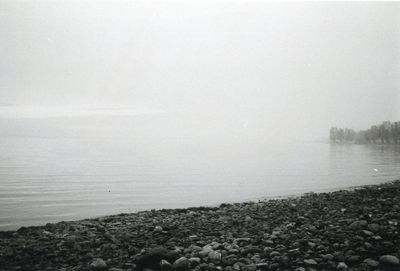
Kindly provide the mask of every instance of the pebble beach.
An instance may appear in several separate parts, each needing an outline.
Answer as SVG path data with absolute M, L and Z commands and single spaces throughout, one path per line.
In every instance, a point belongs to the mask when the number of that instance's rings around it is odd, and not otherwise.
M 194 208 L 153 210 L 129 214 L 122 214 L 86 220 L 65 222 L 33 227 L 23 227 L 16 231 L 0 232 L 0 270 L 54 270 L 65 271 L 74 270 L 149 271 L 191 270 L 202 271 L 325 270 L 400 270 L 399 260 L 400 256 L 400 180 L 388 183 L 326 193 L 309 193 L 297 197 L 231 204 L 222 204 L 217 207 L 198 207 Z

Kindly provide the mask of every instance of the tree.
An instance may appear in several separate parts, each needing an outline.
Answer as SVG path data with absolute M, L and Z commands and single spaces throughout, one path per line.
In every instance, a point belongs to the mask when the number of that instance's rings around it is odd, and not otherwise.
M 337 140 L 337 136 L 338 130 L 336 127 L 331 127 L 330 130 L 330 139 L 331 141 L 335 141 Z

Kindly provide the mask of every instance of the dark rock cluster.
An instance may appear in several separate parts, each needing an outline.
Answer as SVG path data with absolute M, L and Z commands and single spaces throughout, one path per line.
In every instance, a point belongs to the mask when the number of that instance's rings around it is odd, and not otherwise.
M 400 180 L 385 184 L 329 193 L 310 193 L 300 197 L 233 204 L 223 204 L 218 207 L 202 207 L 196 208 L 146 211 L 132 214 L 124 214 L 72 222 L 62 222 L 39 227 L 24 227 L 16 231 L 0 232 L 0 270 L 52 270 L 67 271 L 71 270 L 148 271 L 183 271 L 187 270 L 206 271 L 331 270 L 399 270 L 400 244 L 399 226 L 400 220 Z

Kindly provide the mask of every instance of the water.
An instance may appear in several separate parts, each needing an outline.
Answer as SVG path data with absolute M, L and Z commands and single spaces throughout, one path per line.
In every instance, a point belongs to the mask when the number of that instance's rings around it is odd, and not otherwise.
M 324 191 L 358 185 L 373 184 L 400 178 L 400 146 L 332 145 L 326 142 L 274 140 L 260 136 L 230 133 L 225 134 L 201 133 L 190 135 L 181 129 L 178 133 L 149 133 L 151 127 L 138 126 L 138 121 L 120 123 L 116 121 L 104 122 L 81 121 L 76 124 L 73 120 L 61 121 L 55 120 L 1 120 L 0 151 L 0 230 L 16 229 L 21 226 L 41 225 L 46 223 L 71 220 L 150 209 L 213 205 L 224 202 L 255 200 L 276 196 L 289 195 L 312 191 Z

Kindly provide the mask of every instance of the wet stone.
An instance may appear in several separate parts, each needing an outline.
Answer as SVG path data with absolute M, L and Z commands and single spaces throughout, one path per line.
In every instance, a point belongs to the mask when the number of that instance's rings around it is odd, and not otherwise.
M 105 270 L 107 269 L 107 265 L 104 260 L 100 258 L 97 258 L 93 260 L 90 265 L 90 269 L 93 270 Z
M 382 264 L 393 265 L 399 265 L 399 260 L 396 256 L 390 255 L 384 255 L 380 257 L 379 260 Z
M 173 263 L 173 269 L 185 270 L 188 269 L 189 265 L 190 264 L 188 259 L 186 257 L 182 257 L 178 259 Z
M 366 258 L 363 262 L 369 266 L 372 267 L 377 267 L 379 266 L 379 262 L 369 258 L 367 260 Z

